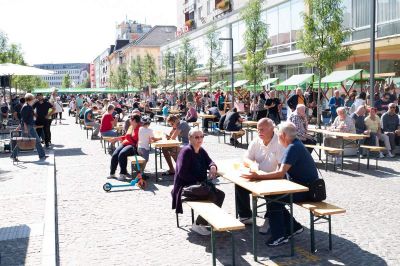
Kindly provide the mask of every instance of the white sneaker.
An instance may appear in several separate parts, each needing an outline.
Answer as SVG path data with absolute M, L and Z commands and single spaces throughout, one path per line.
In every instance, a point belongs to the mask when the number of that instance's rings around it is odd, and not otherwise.
M 241 217 L 240 216 L 239 221 L 246 225 L 252 225 L 253 223 L 252 217 Z
M 394 155 L 390 152 L 388 152 L 387 157 L 393 158 L 394 157 L 396 156 Z
M 264 235 L 268 234 L 269 230 L 269 220 L 266 218 L 264 221 L 263 225 L 260 227 L 259 228 L 259 233 L 263 235 Z
M 124 174 L 120 174 L 117 178 L 117 180 L 121 181 L 125 181 L 126 179 L 125 175 Z
M 382 152 L 380 152 L 378 157 L 380 158 L 384 158 L 385 157 Z
M 112 174 L 108 176 L 107 179 L 112 179 L 116 178 L 115 174 Z
M 211 234 L 211 233 L 205 226 L 201 225 L 199 225 L 193 224 L 191 228 L 191 230 L 195 232 L 200 235 L 205 236 L 207 236 Z

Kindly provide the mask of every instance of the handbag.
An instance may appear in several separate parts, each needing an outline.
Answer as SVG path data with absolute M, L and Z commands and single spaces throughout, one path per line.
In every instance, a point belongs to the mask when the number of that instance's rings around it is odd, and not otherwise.
M 183 188 L 182 194 L 183 200 L 189 201 L 193 201 L 206 200 L 209 198 L 210 194 L 215 193 L 216 189 L 214 184 L 210 181 L 204 181 L 206 182 L 202 182 L 199 184 L 188 186 Z
M 324 180 L 320 178 L 319 178 L 308 184 L 309 192 L 308 191 L 309 200 L 314 202 L 318 202 L 322 201 L 326 199 L 326 188 Z

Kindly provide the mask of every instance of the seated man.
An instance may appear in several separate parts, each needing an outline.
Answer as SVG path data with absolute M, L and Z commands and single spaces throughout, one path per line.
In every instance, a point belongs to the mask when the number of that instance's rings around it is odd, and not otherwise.
M 306 115 L 306 110 L 305 105 L 301 104 L 297 104 L 296 111 L 292 112 L 289 118 L 289 121 L 293 123 L 296 126 L 297 130 L 297 138 L 304 144 L 308 144 L 315 145 L 316 141 L 311 135 L 307 134 L 308 123 Z M 311 148 L 307 148 L 310 153 L 312 153 L 313 149 Z
M 188 110 L 186 115 L 185 117 L 185 121 L 188 122 L 196 122 L 198 118 L 197 112 L 192 103 L 188 103 L 187 106 L 188 106 Z
M 203 119 L 203 123 L 202 127 L 204 128 L 204 132 L 208 132 L 208 125 L 210 121 L 217 122 L 219 122 L 221 115 L 217 107 L 213 107 L 207 106 L 206 107 L 207 112 L 206 113 L 210 115 L 214 115 L 215 117 L 214 119 L 208 118 Z
M 394 151 L 396 147 L 396 143 L 399 144 L 400 140 L 400 127 L 399 118 L 395 111 L 396 109 L 396 105 L 395 103 L 391 103 L 390 102 L 388 111 L 382 115 L 381 122 L 382 129 L 385 135 L 389 137 L 390 144 L 392 152 Z
M 100 128 L 100 124 L 96 122 L 94 116 L 93 112 L 95 112 L 98 110 L 97 106 L 91 106 L 90 108 L 86 110 L 84 116 L 84 120 L 85 126 L 93 126 L 94 130 L 93 132 L 92 139 L 97 139 L 98 137 L 99 132 Z
M 256 170 L 242 175 L 243 178 L 254 180 L 261 180 L 282 179 L 288 174 L 290 180 L 302 185 L 309 184 L 318 179 L 318 172 L 314 160 L 301 142 L 296 138 L 297 132 L 296 126 L 290 122 L 285 122 L 280 124 L 278 133 L 279 141 L 286 149 L 285 149 L 279 169 L 262 175 L 257 174 Z M 278 246 L 288 242 L 289 238 L 304 231 L 300 223 L 293 219 L 293 234 L 290 236 L 290 223 L 291 217 L 287 209 L 280 203 L 270 201 L 267 205 L 267 216 L 269 219 L 269 223 L 272 237 L 265 244 L 271 247 Z M 308 200 L 308 192 L 293 193 L 293 202 L 300 202 Z M 289 202 L 289 196 L 279 199 L 279 201 Z
M 236 108 L 233 108 L 232 110 L 226 113 L 226 115 L 225 119 L 223 123 L 223 127 L 225 131 L 238 131 L 237 133 L 233 134 L 231 138 L 230 137 L 230 142 L 233 146 L 234 145 L 236 141 L 237 144 L 237 139 L 244 135 L 246 133 L 242 130 L 241 123 L 243 120 L 243 118 L 241 118 L 239 113 L 238 113 Z
M 86 111 L 89 107 L 89 103 L 88 102 L 84 102 L 83 105 L 83 107 L 78 110 L 80 110 L 79 113 L 79 119 L 84 119 L 84 115 Z
M 388 157 L 393 158 L 394 156 L 391 152 L 391 148 L 390 144 L 389 137 L 381 132 L 381 122 L 379 117 L 377 114 L 377 109 L 375 108 L 370 108 L 370 112 L 368 116 L 366 117 L 364 121 L 367 129 L 370 133 L 370 135 L 373 141 L 374 141 L 372 145 L 379 146 L 379 142 L 380 140 L 384 142 L 386 148 L 388 153 L 387 154 Z M 381 151 L 379 154 L 379 158 L 383 158 L 384 156 Z
M 249 145 L 248 149 L 243 158 L 244 164 L 247 167 L 254 170 L 261 170 L 267 172 L 275 171 L 280 163 L 285 149 L 278 141 L 278 136 L 274 131 L 274 124 L 272 120 L 267 118 L 263 118 L 257 122 L 257 127 L 258 137 L 254 138 Z M 249 191 L 237 185 L 235 187 L 235 191 L 237 206 L 237 210 L 240 217 L 240 221 L 246 224 L 252 224 L 252 212 L 250 208 Z M 266 219 L 264 225 L 259 229 L 261 234 L 267 233 L 268 226 L 268 222 Z
M 351 133 L 356 133 L 355 127 L 353 119 L 346 115 L 345 107 L 339 107 L 338 109 L 337 107 L 337 112 L 338 116 L 336 117 L 334 122 L 331 126 L 330 131 L 342 132 Z M 342 140 L 338 138 L 331 136 L 325 136 L 324 141 L 324 146 L 332 147 L 337 148 L 341 148 Z M 336 162 L 336 164 L 341 164 L 341 160 L 337 157 Z
M 150 149 L 150 143 L 157 141 L 162 139 L 154 137 L 153 130 L 149 128 L 150 124 L 150 119 L 142 119 L 141 124 L 142 125 L 139 130 L 138 149 L 138 154 L 141 156 L 145 159 L 145 163 L 140 167 L 142 167 L 140 170 L 142 174 L 143 177 L 145 177 L 144 172 L 144 170 L 149 159 Z
M 189 144 L 189 136 L 190 127 L 186 121 L 180 121 L 178 117 L 174 115 L 169 115 L 167 119 L 167 123 L 173 128 L 167 136 L 167 140 L 168 139 L 176 140 L 177 137 L 180 142 L 181 140 L 183 147 Z M 164 175 L 171 175 L 175 174 L 174 166 L 173 166 L 171 158 L 172 157 L 176 163 L 178 153 L 179 155 L 180 148 L 170 147 L 172 148 L 162 148 L 162 151 L 167 162 L 169 169 Z
M 107 112 L 103 114 L 101 121 L 100 128 L 100 132 L 102 136 L 107 137 L 115 137 L 118 135 L 115 129 L 114 128 L 117 123 L 118 118 L 114 117 L 113 115 L 114 109 L 114 105 L 110 104 L 107 108 Z

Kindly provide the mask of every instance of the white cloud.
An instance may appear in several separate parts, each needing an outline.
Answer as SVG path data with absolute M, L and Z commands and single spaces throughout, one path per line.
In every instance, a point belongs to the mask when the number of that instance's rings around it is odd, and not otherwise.
M 25 59 L 29 64 L 48 63 L 89 62 L 115 42 L 115 25 L 126 18 L 151 25 L 176 25 L 176 0 L 45 0 L 0 0 L 0 7 L 2 11 L 0 17 L 0 30 L 7 34 L 10 42 L 20 44 L 25 55 Z

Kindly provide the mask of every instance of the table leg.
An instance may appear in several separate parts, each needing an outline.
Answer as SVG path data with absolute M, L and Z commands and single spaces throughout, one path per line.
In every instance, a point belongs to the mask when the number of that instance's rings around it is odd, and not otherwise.
M 235 262 L 235 245 L 234 232 L 232 232 L 234 231 L 230 232 L 231 236 L 231 240 L 232 252 L 232 265 L 236 265 Z
M 161 148 L 159 149 L 160 153 L 159 155 L 161 156 L 159 156 L 160 162 L 160 169 L 162 169 L 162 149 Z
M 158 178 L 158 171 L 157 158 L 158 160 L 157 155 L 157 147 L 155 147 L 154 151 L 155 149 L 155 180 L 157 184 Z
M 256 221 L 257 211 L 257 197 L 253 195 L 252 196 L 252 219 L 253 223 L 252 225 L 253 243 L 253 251 L 254 261 L 257 261 L 257 229 Z
M 215 241 L 215 233 L 211 225 L 211 246 L 212 256 L 213 266 L 217 265 L 216 264 L 216 258 Z
M 370 157 L 369 149 L 367 149 L 367 169 L 369 169 L 369 165 Z
M 358 165 L 358 169 L 356 170 L 360 170 L 360 158 L 362 153 L 362 149 L 359 147 L 361 146 L 360 141 L 357 141 L 358 150 L 357 155 L 358 153 L 358 163 L 359 161 Z
M 342 137 L 342 150 L 341 155 L 342 153 L 341 160 L 341 170 L 343 170 L 344 155 L 344 140 Z
M 290 212 L 291 216 L 290 223 L 290 235 L 293 237 L 291 237 L 290 241 L 291 249 L 291 256 L 294 256 L 294 237 L 291 235 L 293 235 L 293 194 L 291 194 L 289 195 L 290 201 Z

